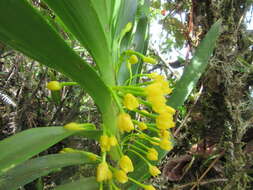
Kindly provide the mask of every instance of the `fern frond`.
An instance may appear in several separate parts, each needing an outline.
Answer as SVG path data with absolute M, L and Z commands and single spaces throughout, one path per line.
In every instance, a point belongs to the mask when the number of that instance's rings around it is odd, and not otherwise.
M 1 100 L 6 104 L 13 105 L 11 106 L 16 107 L 17 106 L 15 102 L 7 95 L 0 91 L 0 100 Z

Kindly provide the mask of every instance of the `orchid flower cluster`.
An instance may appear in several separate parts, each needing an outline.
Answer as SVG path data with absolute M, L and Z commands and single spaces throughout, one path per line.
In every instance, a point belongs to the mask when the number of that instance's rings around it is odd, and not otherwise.
M 81 151 L 85 154 L 92 160 L 98 161 L 96 179 L 100 184 L 100 190 L 102 190 L 104 184 L 109 184 L 110 188 L 118 190 L 120 189 L 117 185 L 126 183 L 129 181 L 135 183 L 146 190 L 156 190 L 152 185 L 143 184 L 128 176 L 129 173 L 134 172 L 135 168 L 130 156 L 135 155 L 145 162 L 148 168 L 149 172 L 153 177 L 157 176 L 162 172 L 151 162 L 159 160 L 159 155 L 157 149 L 161 149 L 169 151 L 173 148 L 173 141 L 170 129 L 176 126 L 172 118 L 175 113 L 175 110 L 166 104 L 166 96 L 170 94 L 172 90 L 168 81 L 162 76 L 154 73 L 152 74 L 147 74 L 139 75 L 139 77 L 146 77 L 146 81 L 135 85 L 121 86 L 116 86 L 112 88 L 115 100 L 120 111 L 119 112 L 117 118 L 117 127 L 121 135 L 115 136 L 108 134 L 104 131 L 99 140 L 101 151 L 101 157 L 92 153 Z M 117 164 L 112 165 L 106 154 L 116 147 L 120 155 Z M 46 86 L 51 90 L 60 90 L 63 86 L 72 85 L 77 85 L 74 83 L 60 83 L 56 81 L 52 81 Z M 82 130 L 91 124 L 85 124 L 69 123 L 63 127 L 68 130 Z M 138 62 L 138 56 L 134 54 L 128 57 L 128 64 L 134 64 Z M 149 57 L 142 57 L 144 62 L 154 63 L 156 61 Z M 61 153 L 72 152 L 81 152 L 79 151 L 68 148 L 64 148 Z

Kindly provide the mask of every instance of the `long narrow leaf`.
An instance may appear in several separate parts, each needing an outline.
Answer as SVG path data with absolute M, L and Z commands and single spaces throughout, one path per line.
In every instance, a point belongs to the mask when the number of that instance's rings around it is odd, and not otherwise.
M 134 23 L 137 9 L 138 2 L 135 0 L 122 0 L 121 6 L 120 6 L 119 10 L 118 19 L 116 23 L 115 39 L 120 36 L 122 31 L 129 22 Z M 129 70 L 126 62 L 121 63 L 123 64 L 120 63 L 120 67 L 118 72 L 117 77 L 118 84 L 123 84 L 130 76 Z M 124 36 L 123 37 L 120 44 L 116 44 L 119 46 L 115 46 L 120 52 L 120 53 L 130 48 L 132 39 L 133 38 L 133 34 L 129 32 L 129 33 Z M 119 49 L 120 47 L 120 51 Z
M 122 2 L 119 11 L 118 19 L 116 25 L 116 32 L 115 37 L 119 36 L 121 32 L 124 28 L 128 22 L 133 22 L 133 20 L 134 20 L 137 8 L 137 0 L 122 0 Z
M 91 67 L 78 56 L 65 42 L 57 33 L 36 10 L 32 8 L 30 4 L 25 0 L 0 0 L 0 40 L 36 60 L 54 69 L 59 71 L 68 76 L 81 85 L 94 99 L 94 100 L 103 112 L 107 112 L 108 102 L 111 102 L 111 93 L 93 68 Z
M 139 52 L 145 55 L 147 50 L 149 38 L 148 39 L 149 23 L 149 11 L 148 11 L 150 7 L 150 0 L 145 0 L 145 1 L 142 7 L 143 11 L 142 11 L 139 19 L 137 25 L 136 30 L 134 35 L 134 39 L 132 43 L 133 45 L 131 46 L 135 47 L 135 51 Z M 140 71 L 141 73 L 143 63 L 141 62 L 138 64 L 136 64 L 132 66 L 132 69 L 133 75 L 136 74 L 140 74 Z
M 62 154 L 57 154 L 44 156 L 42 157 L 29 160 L 19 165 L 0 175 L 0 190 L 15 189 L 26 184 L 31 182 L 36 179 L 40 177 L 45 176 L 50 173 L 60 168 L 68 166 L 81 164 L 94 163 L 94 161 L 91 161 L 88 157 L 83 154 L 79 153 L 66 153 Z
M 4 170 L 14 166 L 34 156 L 44 150 L 45 150 L 63 139 L 73 134 L 73 131 L 68 131 L 61 127 L 44 127 L 42 128 L 35 128 L 23 131 L 17 134 L 5 139 L 0 142 L 0 173 Z
M 95 178 L 91 177 L 90 178 L 86 178 L 63 185 L 57 187 L 53 190 L 71 190 L 69 189 L 78 190 L 97 190 L 99 189 L 99 185 L 96 181 Z
M 95 60 L 100 72 L 103 79 L 109 84 L 113 83 L 114 79 L 113 71 L 112 64 L 113 66 L 110 47 L 110 30 L 109 15 L 107 15 L 107 9 L 111 9 L 107 6 L 106 1 L 94 0 L 52 0 L 44 0 L 57 14 L 72 33 L 80 42 L 91 54 Z
M 221 25 L 221 20 L 219 20 L 213 25 L 201 43 L 198 47 L 195 54 L 190 63 L 185 69 L 181 78 L 177 83 L 174 90 L 172 95 L 169 100 L 169 105 L 175 108 L 182 106 L 184 102 L 188 97 L 192 91 L 195 87 L 197 82 L 201 76 L 208 64 L 208 61 L 212 54 L 214 49 L 217 38 L 219 37 Z

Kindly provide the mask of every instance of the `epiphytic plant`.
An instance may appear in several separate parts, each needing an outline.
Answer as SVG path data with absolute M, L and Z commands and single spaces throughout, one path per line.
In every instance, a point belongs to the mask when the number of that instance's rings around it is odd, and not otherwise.
M 50 81 L 47 86 L 50 90 L 61 90 L 62 86 L 78 85 L 86 91 L 93 99 L 101 113 L 102 121 L 100 129 L 90 123 L 69 123 L 61 127 L 46 127 L 30 129 L 19 133 L 0 142 L 0 190 L 15 189 L 55 170 L 55 169 L 71 165 L 91 163 L 97 166 L 96 178 L 82 179 L 76 182 L 56 187 L 56 189 L 76 189 L 83 185 L 87 189 L 135 189 L 136 185 L 147 190 L 156 189 L 151 185 L 142 183 L 142 180 L 150 176 L 158 176 L 160 172 L 156 165 L 166 152 L 172 149 L 174 143 L 170 128 L 175 127 L 173 115 L 177 107 L 181 105 L 190 93 L 207 64 L 209 58 L 214 48 L 215 42 L 219 34 L 220 22 L 215 24 L 197 50 L 196 54 L 186 69 L 181 80 L 177 84 L 173 91 L 167 80 L 162 76 L 155 74 L 146 74 L 141 72 L 142 64 L 153 64 L 157 61 L 144 55 L 147 47 L 148 31 L 148 20 L 149 0 L 140 1 L 134 0 L 109 0 L 105 1 L 89 0 L 45 0 L 41 2 L 52 9 L 63 29 L 77 40 L 85 47 L 94 60 L 96 66 L 91 66 L 76 54 L 61 36 L 48 17 L 42 15 L 39 8 L 35 9 L 27 0 L 0 0 L 0 41 L 20 51 L 43 64 L 64 74 L 75 82 L 66 82 Z M 76 150 L 69 148 L 65 148 L 58 154 L 29 159 L 65 138 L 72 135 L 80 135 L 97 140 L 100 144 L 101 154 L 99 155 L 83 150 Z M 166 95 L 171 95 L 168 105 Z M 136 19 L 136 13 L 138 6 L 140 11 Z

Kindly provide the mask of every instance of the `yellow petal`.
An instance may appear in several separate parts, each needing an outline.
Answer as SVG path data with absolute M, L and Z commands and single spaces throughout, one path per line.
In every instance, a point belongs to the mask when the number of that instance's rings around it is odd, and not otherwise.
M 156 124 L 159 129 L 164 130 L 171 128 L 175 126 L 175 123 L 173 121 L 173 116 L 171 114 L 164 112 L 165 113 L 161 113 L 157 116 L 156 120 Z
M 119 165 L 121 169 L 127 173 L 129 172 L 133 172 L 134 170 L 134 168 L 131 160 L 128 156 L 124 155 L 124 157 L 123 155 L 119 161 Z
M 158 153 L 154 148 L 150 148 L 148 151 L 147 156 L 148 159 L 153 161 L 158 160 Z
M 136 109 L 139 105 L 139 103 L 136 97 L 129 93 L 127 93 L 124 97 L 123 103 L 126 108 L 130 110 L 132 110 Z
M 121 183 L 123 183 L 123 184 L 127 182 L 128 180 L 127 174 L 122 170 L 118 170 L 114 172 L 114 175 L 117 180 Z
M 100 138 L 100 145 L 102 152 L 109 151 L 110 149 L 110 141 L 108 136 L 106 135 L 102 135 Z
M 125 132 L 132 132 L 130 131 L 134 130 L 134 126 L 131 119 L 130 115 L 126 113 L 120 113 L 118 116 L 118 123 L 117 125 L 121 132 L 127 131 Z
M 107 180 L 108 176 L 108 172 L 109 170 L 108 166 L 106 162 L 103 162 L 99 164 L 97 168 L 97 176 L 96 180 L 99 182 L 101 182 L 105 180 Z
M 173 146 L 172 142 L 165 138 L 163 138 L 162 140 L 161 138 L 160 144 L 159 144 L 161 148 L 168 151 L 172 150 Z
M 112 146 L 116 146 L 118 143 L 117 138 L 115 136 L 111 136 L 110 138 L 109 136 L 110 145 Z
M 149 166 L 149 171 L 151 175 L 155 177 L 160 174 L 161 174 L 161 172 L 156 166 L 150 165 Z

